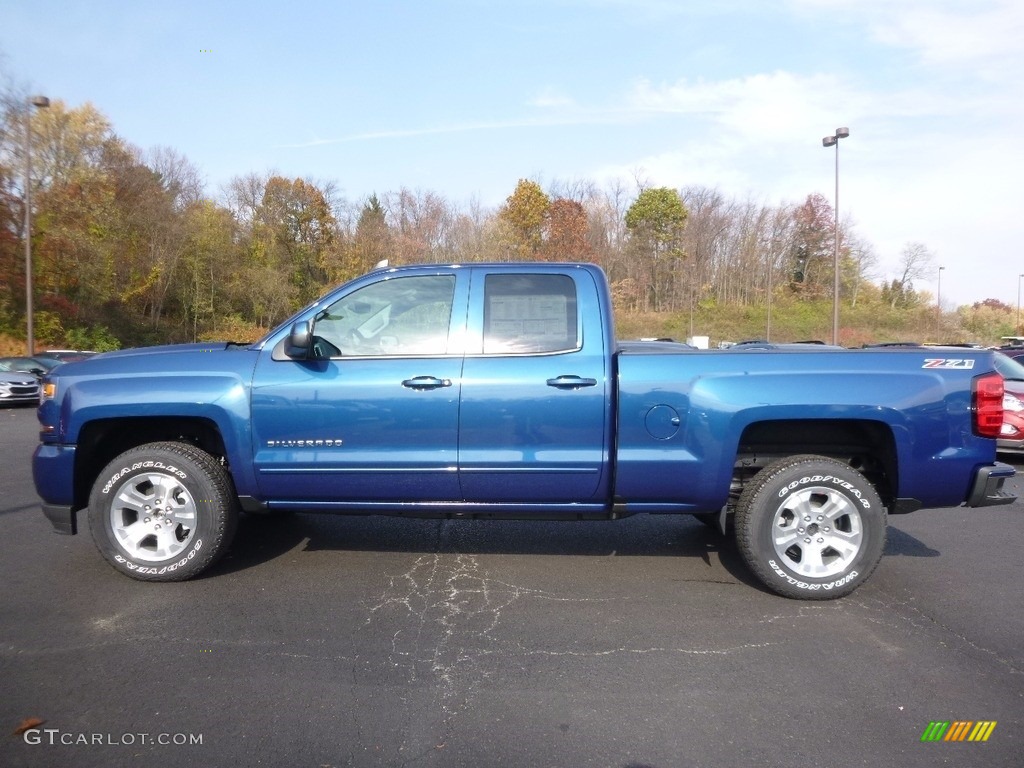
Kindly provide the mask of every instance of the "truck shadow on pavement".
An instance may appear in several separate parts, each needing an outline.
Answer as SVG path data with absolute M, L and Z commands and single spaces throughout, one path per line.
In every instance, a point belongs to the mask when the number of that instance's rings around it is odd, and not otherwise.
M 638 515 L 618 521 L 553 521 L 436 519 L 312 514 L 293 514 L 270 517 L 243 515 L 234 541 L 226 557 L 207 573 L 209 577 L 256 568 L 292 552 L 366 552 L 459 555 L 511 555 L 605 557 L 669 557 L 704 562 L 709 581 L 721 581 L 721 568 L 736 581 L 766 591 L 751 575 L 731 537 L 725 537 L 686 515 Z M 940 553 L 911 535 L 890 526 L 885 554 L 915 557 L 937 557 Z
M 890 525 L 887 530 L 887 542 L 884 552 L 885 556 L 925 557 L 930 558 L 941 556 L 941 552 L 932 548 L 917 538 L 901 530 Z
M 459 555 L 513 555 L 611 557 L 675 557 L 702 561 L 709 569 L 720 563 L 736 580 L 757 587 L 732 542 L 688 516 L 639 515 L 618 521 L 559 521 L 426 519 L 382 516 L 347 516 L 295 514 L 269 518 L 243 515 L 233 544 L 225 558 L 208 572 L 209 576 L 255 568 L 291 552 L 366 552 Z
M 36 501 L 31 503 L 7 508 L 0 508 L 0 516 L 7 514 L 38 510 L 40 505 L 38 501 Z

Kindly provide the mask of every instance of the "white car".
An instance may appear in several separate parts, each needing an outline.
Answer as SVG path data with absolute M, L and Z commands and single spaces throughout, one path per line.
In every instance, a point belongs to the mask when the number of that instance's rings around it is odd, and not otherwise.
M 14 371 L 0 370 L 0 405 L 11 403 L 38 403 L 40 394 L 40 384 L 36 377 L 28 373 Z

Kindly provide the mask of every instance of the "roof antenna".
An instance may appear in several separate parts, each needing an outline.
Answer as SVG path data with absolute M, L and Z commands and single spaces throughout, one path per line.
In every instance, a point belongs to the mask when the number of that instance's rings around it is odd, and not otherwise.
M 384 268 L 389 266 L 389 260 L 387 259 L 380 260 L 375 266 L 374 269 Z

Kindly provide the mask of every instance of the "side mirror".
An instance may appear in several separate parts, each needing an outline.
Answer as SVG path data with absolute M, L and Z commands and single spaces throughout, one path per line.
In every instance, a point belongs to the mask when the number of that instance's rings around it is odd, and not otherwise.
M 293 324 L 285 346 L 285 354 L 289 357 L 297 359 L 307 359 L 309 356 L 312 339 L 311 327 L 309 321 L 298 321 Z

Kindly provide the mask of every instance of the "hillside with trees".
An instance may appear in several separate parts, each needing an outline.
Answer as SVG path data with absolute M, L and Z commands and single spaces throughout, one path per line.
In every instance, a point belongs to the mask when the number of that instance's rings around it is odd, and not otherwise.
M 661 188 L 642 183 L 600 185 L 586 180 L 556 181 L 543 188 L 536 181 L 521 179 L 497 209 L 450 201 L 433 190 L 382 190 L 352 201 L 339 194 L 341 180 L 295 178 L 246 169 L 217 191 L 205 188 L 201 170 L 173 147 L 141 150 L 118 135 L 108 119 L 92 105 L 69 106 L 59 101 L 30 114 L 25 94 L 5 94 L 0 132 L 0 347 L 10 352 L 23 349 L 26 329 L 25 237 L 32 237 L 36 343 L 98 349 L 179 341 L 254 338 L 333 285 L 367 271 L 384 258 L 393 264 L 523 260 L 595 262 L 609 274 L 622 337 L 710 335 L 712 341 L 770 337 L 777 340 L 830 339 L 835 221 L 829 199 L 811 191 L 803 201 L 775 204 L 729 198 L 707 187 Z M 1015 309 L 994 300 L 943 311 L 918 283 L 929 284 L 937 268 L 928 245 L 908 242 L 899 257 L 899 275 L 880 276 L 873 247 L 845 223 L 840 231 L 842 344 L 895 340 L 995 342 L 1014 331 Z M 31 127 L 33 232 L 24 231 L 24 139 L 27 122 Z

